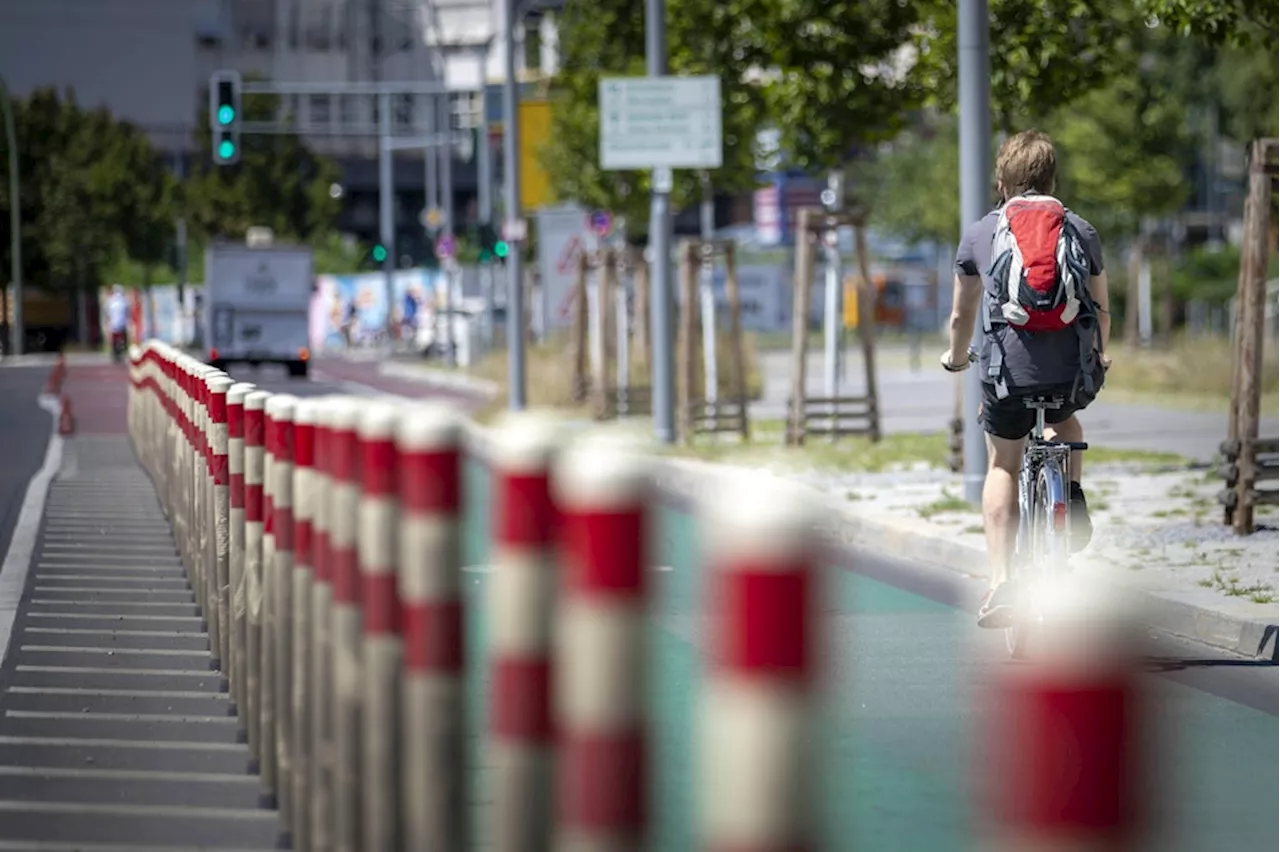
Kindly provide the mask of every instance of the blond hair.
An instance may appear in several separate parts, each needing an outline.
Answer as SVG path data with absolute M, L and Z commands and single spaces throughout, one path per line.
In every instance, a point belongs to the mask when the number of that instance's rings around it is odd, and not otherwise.
M 997 156 L 995 169 L 996 177 L 1005 197 L 1009 198 L 1030 191 L 1042 194 L 1052 194 L 1056 185 L 1056 156 L 1052 141 L 1046 133 L 1029 129 L 1010 137 L 1001 146 Z

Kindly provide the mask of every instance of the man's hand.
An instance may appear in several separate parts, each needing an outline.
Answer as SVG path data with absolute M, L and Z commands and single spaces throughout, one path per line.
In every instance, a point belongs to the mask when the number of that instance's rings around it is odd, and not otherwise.
M 954 353 L 949 350 L 943 352 L 940 358 L 940 363 L 943 368 L 949 372 L 956 373 L 966 370 L 975 358 L 974 353 L 968 351 L 958 360 L 954 358 Z
M 1100 354 L 1100 362 L 1105 372 L 1111 367 L 1112 361 L 1110 357 L 1105 354 Z

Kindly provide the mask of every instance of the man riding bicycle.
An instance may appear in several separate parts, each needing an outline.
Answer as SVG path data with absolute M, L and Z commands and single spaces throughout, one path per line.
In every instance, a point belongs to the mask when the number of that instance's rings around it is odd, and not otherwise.
M 992 580 L 982 602 L 977 623 L 983 628 L 1009 627 L 1015 596 L 1008 574 L 1018 531 L 1018 476 L 1027 439 L 1035 422 L 1035 412 L 1023 403 L 1028 396 L 1044 395 L 1062 396 L 1062 407 L 1046 412 L 1046 439 L 1083 443 L 1083 431 L 1076 414 L 1090 403 L 1102 385 L 1109 362 L 1104 354 L 1110 333 L 1109 294 L 1100 241 L 1095 228 L 1052 198 L 1056 183 L 1056 154 L 1048 135 L 1029 130 L 1008 138 L 998 152 L 995 169 L 1001 205 L 965 230 L 958 247 L 948 351 L 941 356 L 942 367 L 956 373 L 969 367 L 969 347 L 981 305 L 984 334 L 976 358 L 983 381 L 983 401 L 978 415 L 987 437 L 989 467 L 983 490 L 982 509 Z M 1087 545 L 1093 531 L 1081 482 L 1082 452 L 1074 451 L 1070 463 L 1070 546 L 1075 553 Z

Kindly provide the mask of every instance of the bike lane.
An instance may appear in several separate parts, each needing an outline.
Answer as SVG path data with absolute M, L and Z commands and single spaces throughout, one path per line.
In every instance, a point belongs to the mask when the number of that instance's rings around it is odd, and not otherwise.
M 983 660 L 1006 666 L 1003 635 L 977 629 L 969 590 L 960 574 L 909 565 L 868 552 L 843 551 L 825 574 L 825 695 L 815 729 L 824 790 L 815 805 L 830 848 L 978 852 L 984 744 L 979 739 Z M 1179 852 L 1225 847 L 1274 848 L 1277 844 L 1277 782 L 1274 757 L 1280 744 L 1275 713 L 1275 670 L 1176 641 L 1160 639 L 1151 649 L 1165 674 L 1152 674 L 1157 764 L 1149 774 L 1156 831 L 1150 847 Z M 698 687 L 701 682 L 704 625 L 698 527 L 688 508 L 673 502 L 658 513 L 653 534 L 652 681 L 651 685 L 653 849 L 696 848 Z M 483 664 L 489 497 L 488 471 L 473 461 L 468 472 L 465 557 L 468 568 L 468 684 L 474 745 L 483 742 L 487 677 Z M 484 770 L 476 772 L 473 802 L 485 801 Z M 1215 669 L 1233 670 L 1234 679 L 1212 678 Z M 470 765 L 483 767 L 483 753 L 472 751 Z

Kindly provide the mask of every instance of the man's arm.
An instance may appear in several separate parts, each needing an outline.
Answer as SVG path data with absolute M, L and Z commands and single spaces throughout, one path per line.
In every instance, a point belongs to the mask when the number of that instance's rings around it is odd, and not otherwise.
M 968 352 L 973 336 L 977 311 L 981 301 L 982 287 L 981 277 L 977 275 L 957 274 L 954 279 L 953 292 L 953 306 L 949 327 L 949 357 L 951 365 L 958 366 L 967 364 Z

